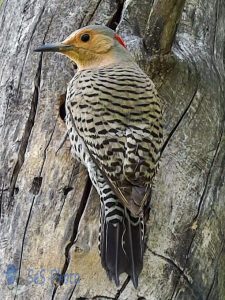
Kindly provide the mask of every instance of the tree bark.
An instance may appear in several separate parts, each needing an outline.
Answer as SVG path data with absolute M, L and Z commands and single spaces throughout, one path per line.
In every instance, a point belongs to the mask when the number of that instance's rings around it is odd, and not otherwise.
M 225 113 L 224 86 L 225 2 L 221 0 L 167 0 L 118 0 L 30 1 L 22 0 L 18 1 L 0 0 L 0 96 L 0 135 L 1 139 L 0 154 L 0 299 L 95 299 L 204 300 L 225 300 L 225 253 L 224 249 L 225 207 L 225 136 L 224 129 Z M 99 216 L 99 199 L 88 178 L 86 171 L 70 155 L 70 144 L 68 140 L 57 150 L 66 130 L 63 120 L 63 102 L 65 98 L 67 84 L 75 73 L 75 66 L 63 56 L 49 54 L 37 55 L 32 50 L 44 42 L 62 41 L 72 31 L 89 24 L 106 24 L 120 33 L 134 57 L 155 82 L 164 104 L 164 143 L 159 170 L 152 193 L 150 216 L 147 229 L 148 239 L 143 271 L 140 277 L 138 290 L 134 289 L 128 277 L 121 275 L 121 285 L 118 289 L 107 277 L 101 265 L 97 248 Z M 15 268 L 15 280 L 9 281 L 9 266 Z

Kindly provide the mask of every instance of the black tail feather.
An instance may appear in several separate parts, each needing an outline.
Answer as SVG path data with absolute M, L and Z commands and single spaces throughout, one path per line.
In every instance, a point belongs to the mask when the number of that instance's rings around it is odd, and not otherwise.
M 134 256 L 133 241 L 132 231 L 130 221 L 128 220 L 126 228 L 128 236 L 127 244 L 128 244 L 126 248 L 127 248 L 127 252 L 129 259 L 131 263 L 130 268 L 126 271 L 132 274 L 128 274 L 130 275 L 135 288 L 137 288 L 138 282 L 138 277 L 136 271 L 135 260 Z
M 127 232 L 127 234 L 125 234 L 125 251 L 127 254 L 129 263 L 128 264 L 127 274 L 130 275 L 132 281 L 135 288 L 137 288 L 138 284 L 138 277 L 143 267 L 144 238 L 143 235 L 142 220 L 139 218 L 135 218 L 131 216 L 130 212 L 126 209 L 125 210 L 125 229 Z
M 119 285 L 119 275 L 125 272 L 130 276 L 132 281 L 135 288 L 137 288 L 138 284 L 138 277 L 142 269 L 143 265 L 144 239 L 143 232 L 144 230 L 143 225 L 143 221 L 141 218 L 133 217 L 129 211 L 121 205 L 116 203 L 122 207 L 124 212 L 122 218 L 114 218 L 105 216 L 104 205 L 102 205 L 101 219 L 100 244 L 100 248 L 101 260 L 102 264 L 106 271 L 110 279 L 114 280 L 117 286 Z

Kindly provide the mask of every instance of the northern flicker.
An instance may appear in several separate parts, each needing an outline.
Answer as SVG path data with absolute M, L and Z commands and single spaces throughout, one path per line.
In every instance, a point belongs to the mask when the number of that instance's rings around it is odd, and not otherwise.
M 92 182 L 100 197 L 101 208 L 100 227 L 100 241 L 99 245 L 101 261 L 109 277 L 119 284 L 119 275 L 124 272 L 130 276 L 136 288 L 138 284 L 138 278 L 143 266 L 143 260 L 145 235 L 144 210 L 148 202 L 152 181 L 158 163 L 162 138 L 161 105 L 154 84 L 135 62 L 126 48 L 125 44 L 121 37 L 108 27 L 95 25 L 82 28 L 73 33 L 61 43 L 44 45 L 35 50 L 39 52 L 58 52 L 65 55 L 75 62 L 78 68 L 77 73 L 68 85 L 66 103 L 66 123 L 72 147 L 72 153 L 86 166 Z

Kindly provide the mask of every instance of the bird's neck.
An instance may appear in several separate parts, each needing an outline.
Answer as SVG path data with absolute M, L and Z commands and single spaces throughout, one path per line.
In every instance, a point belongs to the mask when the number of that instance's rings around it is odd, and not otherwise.
M 127 62 L 131 62 L 133 61 L 131 57 L 127 51 L 125 56 L 125 54 L 122 50 L 121 52 L 112 50 L 107 53 L 103 54 L 99 54 L 95 55 L 90 54 L 89 58 L 87 60 L 87 55 L 85 60 L 81 60 L 77 62 L 78 70 L 79 71 L 81 71 L 87 69 L 96 69 L 109 66 L 109 65 L 118 64 L 122 64 Z

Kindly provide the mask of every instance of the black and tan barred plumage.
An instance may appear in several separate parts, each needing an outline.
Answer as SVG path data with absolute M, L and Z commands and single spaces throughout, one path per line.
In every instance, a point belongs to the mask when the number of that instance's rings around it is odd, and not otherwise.
M 101 197 L 102 203 L 102 212 L 101 216 L 102 232 L 101 246 L 102 262 L 112 277 L 118 278 L 119 273 L 126 271 L 137 283 L 137 275 L 140 271 L 142 266 L 143 246 L 143 237 L 142 210 L 150 190 L 151 182 L 159 156 L 159 150 L 162 136 L 161 115 L 160 103 L 153 84 L 145 74 L 135 65 L 129 67 L 120 64 L 93 70 L 85 70 L 78 73 L 71 82 L 68 90 L 67 109 L 72 112 L 67 114 L 68 118 L 67 126 L 71 128 L 70 137 L 74 152 L 86 165 L 90 174 L 93 181 Z M 138 263 L 134 260 L 133 270 L 127 270 L 133 265 L 129 258 L 136 255 L 129 254 L 130 240 L 136 245 L 130 249 L 138 250 Z M 113 255 L 115 247 L 118 252 L 116 261 L 120 258 L 123 262 L 117 262 L 118 270 L 113 271 L 115 262 L 110 262 L 111 266 L 108 266 L 110 260 Z M 75 141 L 78 136 L 82 137 L 85 146 L 80 146 Z M 93 168 L 90 164 L 89 159 L 98 166 Z M 74 119 L 74 124 L 70 121 L 70 117 Z M 139 270 L 136 270 L 138 264 L 140 264 Z M 128 250 L 123 249 L 122 243 Z M 141 248 L 137 247 L 137 240 Z M 126 261 L 125 266 L 120 266 Z M 124 204 L 128 209 L 124 210 Z M 96 171 L 100 173 L 96 176 Z M 106 247 L 106 243 L 111 244 Z M 127 226 L 124 222 L 128 222 Z
M 101 261 L 109 276 L 115 280 L 116 284 L 119 284 L 119 275 L 124 272 L 130 275 L 135 287 L 138 285 L 138 277 L 143 267 L 144 239 L 144 206 L 148 200 L 152 181 L 158 162 L 162 138 L 161 109 L 160 101 L 153 83 L 129 56 L 127 51 L 116 41 L 114 45 L 116 51 L 115 58 L 97 66 L 81 67 L 68 86 L 66 105 L 66 121 L 73 152 L 87 168 L 91 179 L 99 194 L 101 201 L 100 246 Z M 102 36 L 114 36 L 114 32 L 109 29 L 101 26 L 91 26 L 82 29 L 87 36 L 93 30 Z M 90 58 L 93 54 L 94 49 L 88 51 Z M 83 53 L 84 47 L 83 43 L 80 52 Z M 84 33 L 80 32 L 80 40 Z M 107 46 L 108 41 L 101 45 Z M 109 50 L 103 52 L 108 54 Z

